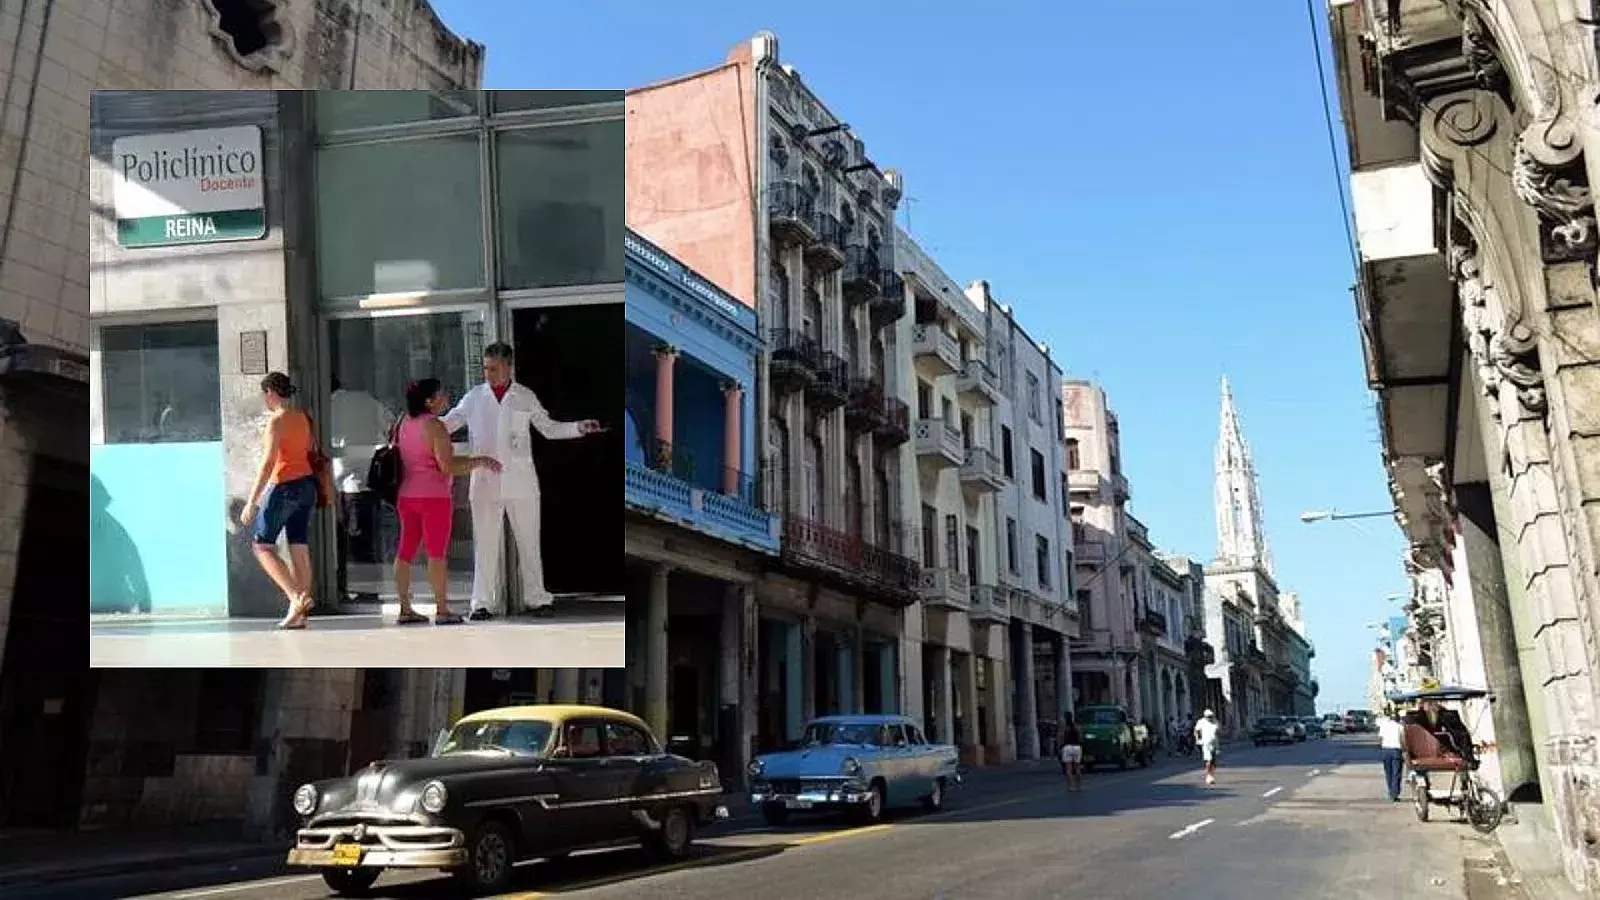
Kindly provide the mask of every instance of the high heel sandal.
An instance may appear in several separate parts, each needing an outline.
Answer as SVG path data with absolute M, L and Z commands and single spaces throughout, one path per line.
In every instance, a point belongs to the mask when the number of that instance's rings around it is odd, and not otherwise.
M 291 602 L 289 611 L 285 618 L 281 620 L 278 626 L 280 630 L 300 630 L 306 627 L 310 611 L 314 605 L 314 601 L 309 592 L 303 592 L 295 597 Z

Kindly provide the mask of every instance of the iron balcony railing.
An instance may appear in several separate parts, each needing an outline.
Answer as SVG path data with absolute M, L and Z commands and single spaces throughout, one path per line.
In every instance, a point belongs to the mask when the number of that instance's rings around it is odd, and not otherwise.
M 843 280 L 843 287 L 847 299 L 856 302 L 869 301 L 880 295 L 883 288 L 884 272 L 879 251 L 875 248 L 859 245 L 846 247 Z
M 853 536 L 816 521 L 795 514 L 784 517 L 782 556 L 791 565 L 821 574 L 835 581 L 867 588 L 875 600 L 897 606 L 908 605 L 916 600 L 920 569 L 912 559 L 873 544 L 863 537 Z
M 799 182 L 783 181 L 769 185 L 768 204 L 769 215 L 774 219 L 784 219 L 811 225 L 815 217 L 815 199 Z
M 842 253 L 846 232 L 839 218 L 830 212 L 818 210 L 812 216 L 812 226 L 817 236 L 817 246 L 826 247 Z

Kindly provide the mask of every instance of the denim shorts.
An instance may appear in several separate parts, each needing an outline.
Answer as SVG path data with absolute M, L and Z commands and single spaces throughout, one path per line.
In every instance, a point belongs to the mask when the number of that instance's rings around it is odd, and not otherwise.
M 316 480 L 312 475 L 269 487 L 264 501 L 259 508 L 254 524 L 253 541 L 259 545 L 275 545 L 280 535 L 286 534 L 288 543 L 292 545 L 305 545 L 309 543 L 309 529 L 311 516 L 317 507 L 318 499 Z

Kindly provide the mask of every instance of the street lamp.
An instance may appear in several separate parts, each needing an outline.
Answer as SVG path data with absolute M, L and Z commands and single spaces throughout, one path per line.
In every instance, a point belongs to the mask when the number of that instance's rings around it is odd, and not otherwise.
M 1343 514 L 1335 510 L 1309 510 L 1301 513 L 1300 518 L 1303 523 L 1310 524 L 1325 521 L 1332 521 L 1386 517 L 1392 516 L 1393 512 L 1388 510 L 1351 514 Z

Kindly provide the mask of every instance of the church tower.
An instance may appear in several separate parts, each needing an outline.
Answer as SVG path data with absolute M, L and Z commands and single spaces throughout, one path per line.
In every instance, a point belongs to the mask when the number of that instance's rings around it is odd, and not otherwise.
M 1263 526 L 1257 478 L 1248 448 L 1243 438 L 1228 379 L 1223 377 L 1220 430 L 1215 459 L 1215 502 L 1218 534 L 1217 563 L 1230 566 L 1259 568 L 1269 576 L 1273 576 L 1273 566 Z

